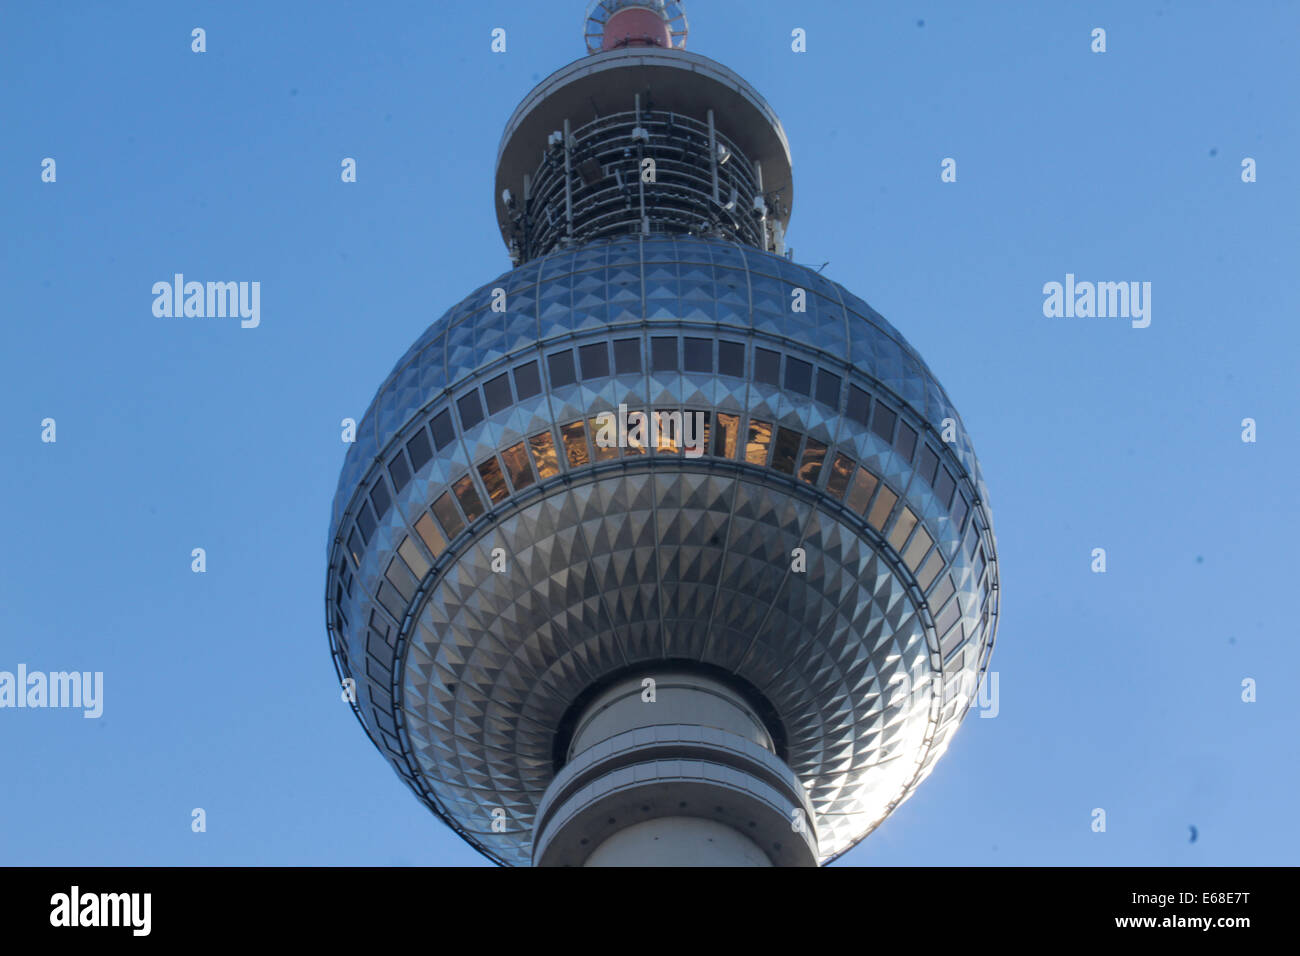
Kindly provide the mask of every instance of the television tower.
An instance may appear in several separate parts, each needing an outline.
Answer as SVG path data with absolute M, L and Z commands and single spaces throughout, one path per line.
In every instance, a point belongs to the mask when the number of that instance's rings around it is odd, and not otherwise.
M 989 663 L 999 607 L 995 539 L 979 464 L 959 416 L 933 374 L 895 328 L 845 287 L 794 261 L 785 239 L 793 198 L 791 155 L 779 118 L 749 83 L 719 63 L 687 50 L 683 4 L 656 0 L 598 0 L 587 9 L 586 55 L 543 80 L 511 115 L 496 155 L 496 216 L 514 267 L 454 305 L 419 337 L 379 389 L 345 458 L 329 532 L 326 608 L 331 653 L 361 726 L 418 798 L 479 852 L 504 865 L 822 865 L 856 845 L 917 789 L 948 745 Z

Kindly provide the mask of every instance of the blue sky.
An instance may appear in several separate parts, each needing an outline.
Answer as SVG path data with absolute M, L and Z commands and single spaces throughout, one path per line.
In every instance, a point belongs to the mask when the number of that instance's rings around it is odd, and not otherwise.
M 361 414 L 395 360 L 442 311 L 510 266 L 492 216 L 492 165 L 503 122 L 534 83 L 581 54 L 582 2 L 11 5 L 0 19 L 0 277 L 7 305 L 0 350 L 5 541 L 0 557 L 0 669 L 103 671 L 104 715 L 95 721 L 68 710 L 0 710 L 0 864 L 485 864 L 407 792 L 340 701 L 323 625 L 325 540 L 343 446 L 338 422 Z M 843 864 L 1296 864 L 1300 859 L 1294 678 L 1299 660 L 1291 549 L 1300 530 L 1295 496 L 1300 235 L 1296 62 L 1300 7 L 1290 3 L 690 3 L 691 48 L 745 75 L 783 118 L 797 180 L 789 241 L 796 255 L 868 300 L 920 350 L 963 414 L 989 485 L 1001 560 L 1002 620 L 991 667 L 999 674 L 999 716 L 970 716 L 928 782 Z M 174 275 L 261 282 L 261 322 L 155 318 L 151 285 Z M 1043 285 L 1070 274 L 1089 281 L 1150 281 L 1152 322 L 1043 316 Z M 341 158 L 357 159 L 358 183 L 340 183 Z M 507 29 L 507 53 L 489 51 L 492 28 Z M 206 548 L 207 573 L 190 572 L 192 548 Z M 192 28 L 207 30 L 207 53 L 190 52 Z M 1107 30 L 1107 53 L 1090 52 L 1092 28 Z M 957 183 L 940 182 L 942 158 L 957 160 Z M 790 52 L 793 28 L 807 30 L 807 53 Z M 1095 547 L 1107 549 L 1107 573 L 1089 570 Z M 1256 160 L 1258 182 L 1241 182 L 1242 158 Z M 57 420 L 57 443 L 40 441 L 44 418 Z M 56 159 L 57 181 L 41 182 L 42 158 Z M 1240 440 L 1244 417 L 1257 420 L 1258 441 Z M 207 832 L 190 832 L 194 807 L 206 810 Z M 1105 834 L 1089 827 L 1096 807 L 1107 811 Z M 1246 678 L 1258 682 L 1255 703 L 1240 699 Z

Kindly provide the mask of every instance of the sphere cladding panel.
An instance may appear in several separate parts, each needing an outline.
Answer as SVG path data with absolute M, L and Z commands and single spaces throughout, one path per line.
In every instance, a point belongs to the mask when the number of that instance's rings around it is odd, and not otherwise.
M 495 860 L 527 863 L 532 812 L 551 777 L 551 732 L 571 700 L 601 675 L 632 662 L 686 656 L 726 667 L 760 688 L 787 722 L 790 765 L 810 790 L 826 859 L 865 835 L 923 779 L 963 714 L 970 695 L 932 691 L 932 677 L 975 676 L 986 661 L 996 618 L 994 543 L 986 509 L 975 506 L 980 527 L 963 534 L 949 508 L 889 443 L 836 408 L 755 380 L 751 346 L 744 377 L 651 368 L 649 340 L 659 334 L 701 335 L 771 347 L 823 366 L 853 354 L 855 367 L 836 371 L 883 397 L 922 431 L 957 415 L 926 367 L 887 322 L 833 282 L 778 257 L 718 241 L 664 238 L 597 243 L 528 264 L 482 287 L 432 325 L 396 367 L 363 420 L 336 497 L 336 515 L 358 512 L 357 490 L 372 488 L 378 451 L 386 462 L 429 419 L 471 386 L 567 346 L 639 338 L 643 370 L 548 386 L 456 434 L 399 492 L 362 547 L 349 595 L 336 590 L 342 547 L 332 552 L 328 615 L 344 612 L 344 671 L 358 677 L 359 715 L 403 778 L 439 814 Z M 479 489 L 489 513 L 437 556 L 412 533 L 431 502 L 483 460 L 544 430 L 618 406 L 687 406 L 761 417 L 851 456 L 903 497 L 882 531 L 901 519 L 904 502 L 933 539 L 944 569 L 927 593 L 956 592 L 942 622 L 961 642 L 944 649 L 914 574 L 863 520 L 826 492 L 828 480 L 810 484 L 746 463 L 656 455 L 573 467 L 560 451 L 562 474 L 493 502 Z M 430 565 L 407 622 L 389 584 L 392 554 L 409 538 Z M 973 452 L 966 442 L 936 447 L 956 476 L 980 484 Z M 808 552 L 808 572 L 787 575 L 793 547 Z M 807 289 L 808 312 L 790 313 L 790 289 Z M 510 555 L 513 573 L 491 572 L 494 547 Z M 493 288 L 507 290 L 506 313 L 490 311 Z M 491 810 L 505 809 L 508 832 L 493 834 Z

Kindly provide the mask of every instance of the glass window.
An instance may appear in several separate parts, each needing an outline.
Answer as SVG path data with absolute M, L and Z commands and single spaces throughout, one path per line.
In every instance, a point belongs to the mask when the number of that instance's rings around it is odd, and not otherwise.
M 417 579 L 423 579 L 428 572 L 431 566 L 414 542 L 413 538 L 409 536 L 404 538 L 398 549 L 398 552 L 411 570 Z M 422 520 L 428 520 L 431 526 L 432 522 L 426 514 Z
M 473 522 L 485 512 L 477 492 L 469 475 L 465 475 L 452 484 L 452 489 L 468 521 Z
M 911 571 L 915 572 L 933 543 L 932 539 L 924 527 L 919 527 L 915 533 L 911 541 L 902 555 L 904 562 Z
M 377 523 L 367 502 L 362 500 L 358 509 L 356 519 L 356 525 L 362 536 L 363 541 L 368 542 L 376 527 Z
M 683 414 L 695 416 L 697 421 L 696 430 L 693 436 L 695 442 L 694 446 L 688 445 L 685 450 L 689 454 L 695 457 L 708 453 L 710 433 L 710 425 L 711 413 L 706 411 L 689 411 Z
M 546 431 L 530 437 L 529 442 L 538 475 L 544 479 L 559 474 L 558 456 L 551 431 Z
M 456 508 L 450 493 L 444 493 L 432 504 L 433 511 L 445 531 L 448 538 L 454 538 L 464 527 L 464 522 Z
M 917 576 L 917 582 L 922 591 L 927 589 L 944 566 L 943 556 L 937 550 L 932 553 L 922 569 Z
M 484 416 L 482 405 L 478 391 L 474 390 L 461 397 L 457 402 L 460 413 L 462 428 L 467 430 L 473 427 L 483 420 Z
M 882 485 L 875 501 L 868 516 L 868 523 L 878 531 L 882 530 L 897 500 L 897 495 L 887 487 Z
M 520 442 L 502 451 L 501 455 L 511 484 L 516 491 L 531 485 L 535 480 L 532 472 L 524 442 Z
M 395 556 L 390 563 L 385 573 L 386 579 L 398 592 L 405 603 L 409 603 L 415 595 L 419 584 L 399 556 Z
M 969 504 L 963 495 L 959 495 L 952 506 L 952 515 L 955 528 L 959 534 L 969 511 Z
M 793 474 L 802 435 L 798 433 L 780 426 L 777 431 L 771 467 L 788 475 Z
M 748 439 L 745 450 L 745 459 L 748 463 L 761 466 L 767 464 L 767 454 L 772 436 L 772 424 L 762 421 L 750 420 L 748 430 Z
M 865 425 L 867 424 L 870 401 L 869 394 L 851 383 L 849 391 L 849 397 L 845 414 L 851 419 Z
M 819 368 L 817 373 L 816 394 L 816 401 L 838 410 L 841 385 L 841 377 L 823 368 Z
M 811 393 L 812 367 L 810 363 L 788 356 L 786 357 L 785 388 L 806 396 Z
M 653 337 L 651 341 L 652 371 L 676 371 L 678 367 L 678 345 L 676 337 Z
M 928 601 L 932 608 L 938 608 L 942 606 L 955 591 L 951 575 L 945 575 L 936 587 L 934 592 L 929 596 Z
M 642 370 L 641 361 L 640 340 L 636 338 L 630 338 L 613 341 L 614 352 L 615 368 L 618 374 L 640 373 Z
M 946 468 L 941 468 L 938 473 L 935 484 L 935 492 L 941 504 L 947 509 L 951 500 L 955 486 L 955 482 L 952 476 Z
M 609 424 L 603 424 L 601 418 L 597 416 L 590 419 L 589 423 L 592 439 L 593 454 L 596 461 L 605 461 L 619 458 L 618 435 L 618 422 L 616 413 L 608 413 L 604 421 Z
M 548 355 L 548 367 L 550 378 L 550 384 L 552 388 L 562 387 L 574 384 L 577 380 L 574 358 L 572 350 L 567 350 Z
M 757 382 L 774 386 L 779 386 L 780 354 L 771 350 L 755 347 L 755 364 L 754 377 Z
M 855 461 L 842 454 L 838 453 L 832 463 L 826 491 L 836 499 L 842 499 L 847 488 L 855 465 Z
M 585 430 L 583 421 L 579 421 L 560 426 L 561 435 L 567 461 L 570 468 L 577 468 L 588 464 L 590 460 L 585 435 Z
M 921 453 L 919 467 L 919 473 L 929 484 L 933 485 L 935 473 L 938 466 L 938 456 L 927 446 L 923 446 Z
M 915 527 L 917 523 L 916 515 L 907 507 L 903 507 L 887 539 L 895 551 L 901 552 L 904 544 Z
M 864 513 L 878 484 L 878 478 L 865 468 L 863 467 L 858 469 L 854 479 L 853 485 L 846 503 L 854 511 L 860 514 Z
M 897 417 L 896 413 L 881 402 L 877 402 L 871 424 L 872 431 L 888 442 L 892 441 L 894 428 Z
M 583 380 L 606 377 L 609 375 L 609 355 L 607 343 L 602 341 L 581 346 L 579 352 Z
M 432 419 L 431 428 L 435 445 L 440 452 L 455 441 L 455 430 L 451 418 L 450 409 L 444 409 Z M 412 453 L 412 462 L 414 466 L 415 457 Z M 411 445 L 407 444 L 408 453 L 411 449 Z M 418 471 L 420 466 L 416 465 L 414 470 Z
M 817 483 L 824 462 L 827 446 L 809 437 L 806 441 L 802 459 L 799 469 L 799 475 L 800 479 L 814 485 Z
M 432 451 L 426 431 L 421 427 L 405 445 L 414 472 L 418 473 L 432 457 Z
M 505 480 L 504 474 L 497 459 L 493 457 L 479 464 L 477 468 L 491 501 L 495 503 L 504 499 L 509 493 Z
M 531 361 L 518 367 L 513 370 L 516 395 L 521 400 L 535 396 L 541 392 L 541 387 L 537 361 Z
M 503 373 L 485 383 L 484 391 L 489 415 L 495 414 L 510 406 L 513 402 L 508 373 Z
M 359 539 L 356 529 L 354 527 L 348 538 L 348 550 L 355 564 L 360 565 L 361 559 L 364 549 L 363 543 Z
M 946 634 L 951 627 L 955 624 L 960 616 L 959 602 L 951 599 L 935 619 L 935 625 L 936 633 L 940 635 Z
M 681 412 L 662 408 L 654 413 L 657 420 L 657 440 L 655 452 L 661 454 L 676 454 L 679 450 L 679 442 L 682 436 L 682 419 Z
M 718 341 L 718 369 L 720 374 L 736 377 L 744 377 L 744 343 L 725 341 Z
M 376 513 L 381 520 L 387 512 L 391 504 L 391 496 L 385 483 L 381 477 L 372 488 L 370 494 L 370 499 Z
M 737 456 L 738 441 L 740 425 L 740 419 L 738 415 L 719 412 L 717 416 L 718 423 L 713 452 L 715 456 L 722 457 L 734 460 Z
M 403 453 L 401 448 L 389 463 L 389 474 L 392 479 L 395 491 L 399 494 L 409 481 L 411 477 L 411 470 Z
M 900 422 L 897 434 L 895 438 L 895 447 L 904 461 L 910 463 L 914 453 L 918 437 L 916 431 L 904 422 Z
M 713 372 L 713 340 L 705 338 L 685 337 L 684 342 L 684 369 L 689 372 Z
M 641 455 L 647 453 L 647 446 L 649 441 L 650 427 L 649 417 L 645 413 L 638 411 L 629 411 L 628 415 L 626 445 L 624 452 L 625 456 Z

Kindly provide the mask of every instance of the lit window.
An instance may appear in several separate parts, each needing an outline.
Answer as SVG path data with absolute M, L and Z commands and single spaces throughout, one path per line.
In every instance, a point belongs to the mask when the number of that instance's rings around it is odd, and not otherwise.
M 408 536 L 404 538 L 398 549 L 398 552 L 417 579 L 422 579 L 428 572 L 430 565 L 414 542 L 413 538 Z
M 737 453 L 740 423 L 740 419 L 738 415 L 719 412 L 717 416 L 718 424 L 713 452 L 715 456 L 733 459 L 737 458 Z
M 933 541 L 925 528 L 922 527 L 918 529 L 902 555 L 904 562 L 911 571 L 915 572 L 932 545 Z
M 491 501 L 495 503 L 504 499 L 509 493 L 503 472 L 495 456 L 479 464 L 477 468 Z
M 893 550 L 901 552 L 903 546 L 917 523 L 916 515 L 909 508 L 903 507 L 887 539 Z
M 561 436 L 565 451 L 566 458 L 569 468 L 577 468 L 587 465 L 590 460 L 585 435 L 585 430 L 583 421 L 578 421 L 561 426 Z
M 555 445 L 551 431 L 546 431 L 533 436 L 529 440 L 529 444 L 532 451 L 538 474 L 543 479 L 559 474 L 560 469 Z
M 824 462 L 827 449 L 826 445 L 811 438 L 807 438 L 799 471 L 800 479 L 813 485 L 817 483 Z
M 604 419 L 600 417 L 593 417 L 588 421 L 592 436 L 593 453 L 596 461 L 608 461 L 619 457 L 617 416 L 613 413 L 607 413 Z
M 436 558 L 446 548 L 446 540 L 440 532 L 430 515 L 426 511 L 415 525 L 415 530 L 432 556 Z
M 485 512 L 480 499 L 469 475 L 465 475 L 452 485 L 452 489 L 468 521 L 473 522 Z
M 520 442 L 502 451 L 501 455 L 511 484 L 516 491 L 531 485 L 534 481 L 533 475 L 524 443 Z
M 657 421 L 657 439 L 655 452 L 659 454 L 676 454 L 679 450 L 679 441 L 682 436 L 682 412 L 671 410 L 657 410 L 655 414 Z
M 801 434 L 780 426 L 777 431 L 771 467 L 788 475 L 793 473 L 801 438 Z
M 864 513 L 878 484 L 878 479 L 869 471 L 865 468 L 859 468 L 854 478 L 853 486 L 846 503 L 854 511 L 860 514 Z
M 838 452 L 832 464 L 826 490 L 829 494 L 838 499 L 842 499 L 849 483 L 855 463 L 853 460 Z
M 464 527 L 464 522 L 456 508 L 450 493 L 443 493 L 433 504 L 433 511 L 445 531 L 448 538 L 454 538 Z
M 868 516 L 868 523 L 878 531 L 882 530 L 897 500 L 897 496 L 888 488 L 882 485 L 875 501 Z
M 750 420 L 748 431 L 748 439 L 745 450 L 745 459 L 749 464 L 758 465 L 766 465 L 768 448 L 771 442 L 772 432 L 772 424 L 762 421 Z

